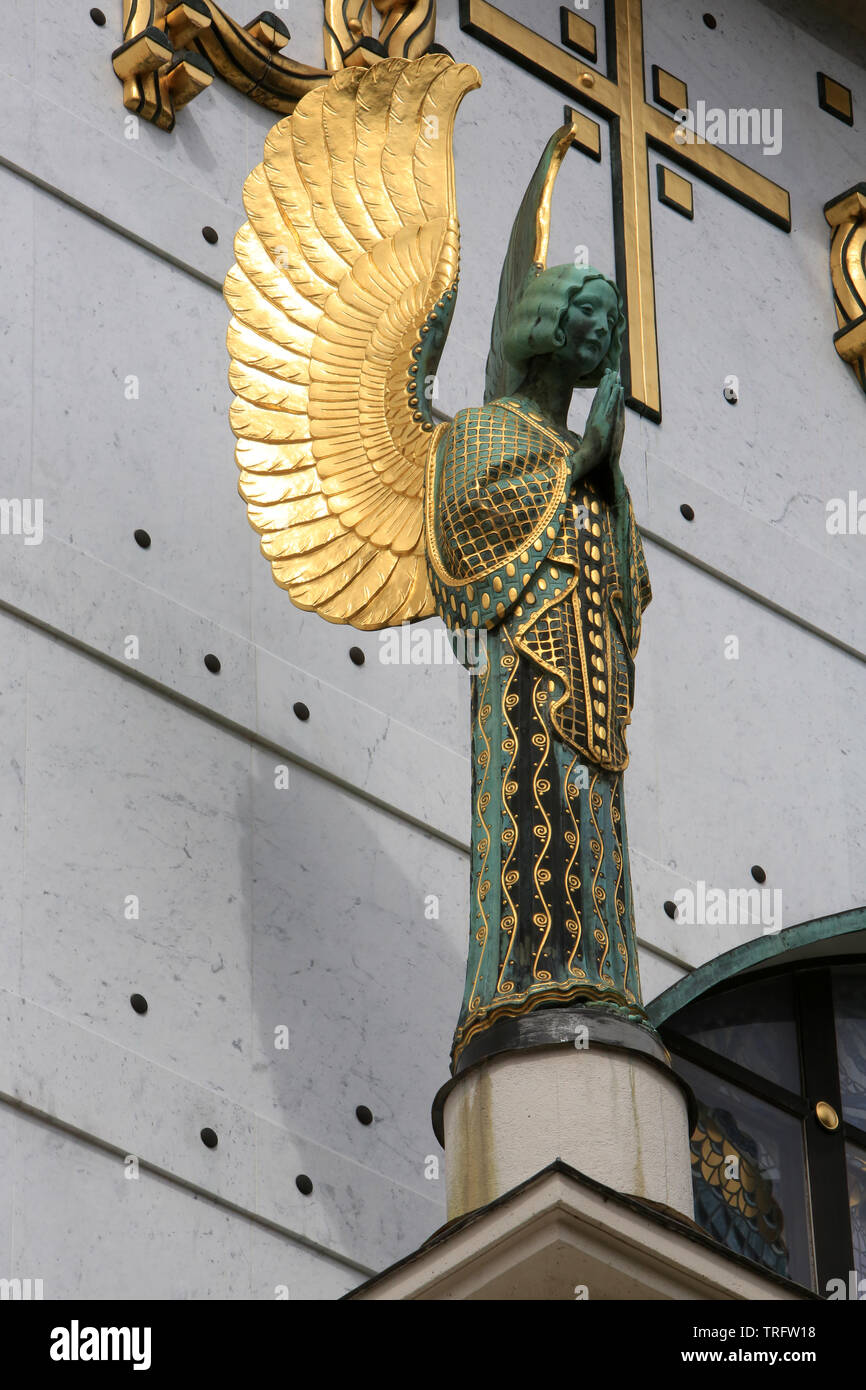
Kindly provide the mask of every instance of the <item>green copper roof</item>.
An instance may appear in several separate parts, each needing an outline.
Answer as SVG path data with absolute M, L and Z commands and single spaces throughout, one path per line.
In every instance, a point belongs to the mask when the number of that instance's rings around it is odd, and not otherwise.
M 774 960 L 814 945 L 859 932 L 866 933 L 866 906 L 792 926 L 778 933 L 762 935 L 711 960 L 678 981 L 645 1007 L 653 1024 L 658 1027 L 682 1008 L 718 984 L 752 969 L 770 966 Z M 852 941 L 851 950 L 857 949 Z

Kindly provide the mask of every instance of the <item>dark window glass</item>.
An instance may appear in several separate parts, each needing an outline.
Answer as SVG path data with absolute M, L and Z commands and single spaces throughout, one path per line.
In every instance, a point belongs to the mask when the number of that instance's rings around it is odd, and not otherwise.
M 695 1219 L 715 1238 L 730 1249 L 804 1285 L 814 1287 L 801 1121 L 714 1075 L 675 1056 L 674 1067 L 692 1087 L 699 1104 L 699 1121 L 691 1139 Z
M 836 968 L 833 972 L 833 993 L 840 1086 L 844 1119 L 866 1132 L 866 969 L 857 966 Z
M 849 1144 L 846 1148 L 849 1200 L 854 1258 L 854 1266 L 858 1279 L 866 1280 L 866 1152 Z
M 682 1009 L 671 1021 L 677 1032 L 756 1074 L 772 1081 L 798 1095 L 801 1090 L 798 1044 L 790 977 L 748 983 L 727 992 L 698 1000 Z

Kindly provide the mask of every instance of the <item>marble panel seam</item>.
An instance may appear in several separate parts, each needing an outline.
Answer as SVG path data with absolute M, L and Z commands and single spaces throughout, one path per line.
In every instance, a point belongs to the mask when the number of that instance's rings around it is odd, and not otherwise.
M 375 1268 L 357 1261 L 333 1248 L 322 1244 L 278 1222 L 229 1199 L 168 1169 L 136 1155 L 140 1171 L 150 1173 L 184 1191 L 204 1199 L 219 1209 L 240 1216 L 255 1226 L 285 1237 L 292 1242 L 353 1270 L 371 1275 L 376 1272 Z M 23 1102 L 13 1096 L 0 1091 L 0 1105 L 33 1119 L 121 1160 L 129 1155 L 127 1150 L 98 1135 L 69 1123 L 50 1113 Z
M 361 705 L 376 715 L 383 725 L 379 743 L 386 743 L 389 730 L 401 734 L 404 754 L 407 737 L 417 750 L 416 760 L 441 769 L 443 759 L 463 766 L 468 780 L 468 761 L 465 757 L 334 686 L 327 686 L 311 673 L 291 665 L 269 651 L 195 613 L 129 577 L 112 570 L 116 583 L 128 582 L 152 604 L 165 605 L 166 621 L 160 625 L 163 633 L 172 629 L 186 612 L 208 636 L 202 650 L 239 651 L 239 671 L 245 658 L 250 670 L 250 687 L 245 705 L 231 713 L 180 689 L 162 677 L 137 669 L 93 641 L 74 634 L 5 597 L 0 597 L 0 610 L 112 668 L 120 676 L 132 680 L 255 745 L 275 752 L 281 757 L 466 853 L 469 839 L 458 836 L 448 827 L 460 822 L 463 798 L 445 806 L 439 819 L 424 814 L 423 803 L 411 806 L 408 796 L 423 793 L 424 778 L 413 779 L 414 790 L 409 787 L 406 802 L 384 796 L 383 789 L 394 784 L 381 748 L 377 749 L 378 792 L 322 761 L 329 750 L 317 749 L 318 761 L 280 739 L 278 731 L 260 727 L 256 667 L 261 661 L 274 662 L 291 673 L 299 688 L 297 693 L 310 699 L 309 682 L 338 710 Z M 79 551 L 78 560 L 93 569 L 93 575 L 110 568 Z M 396 771 L 403 768 L 403 759 L 398 751 Z M 445 777 L 440 785 L 447 789 L 449 778 Z M 111 592 L 108 585 L 101 592 Z
M 684 551 L 676 543 L 653 528 L 640 526 L 641 535 L 677 558 L 685 561 L 746 597 L 758 603 L 767 610 L 862 662 L 866 662 L 866 651 L 814 623 L 795 611 L 772 599 L 765 593 L 751 587 L 745 582 L 720 569 L 710 561 L 702 559 L 692 551 Z M 792 546 L 797 543 L 788 541 Z
M 242 1104 L 15 993 L 0 989 L 0 1099 L 124 1158 L 133 1153 L 141 1166 L 242 1214 L 303 1241 L 360 1269 L 368 1263 L 287 1224 L 275 1214 L 284 1201 L 282 1175 L 285 1167 L 285 1190 L 294 1193 L 288 1163 L 277 1162 L 277 1153 L 306 1164 L 317 1174 L 319 1187 L 371 1185 L 376 1189 L 372 1227 L 353 1230 L 354 1245 L 369 1245 L 375 1238 L 375 1212 L 391 1211 L 399 1229 L 410 1211 L 413 1229 L 427 1212 L 426 1232 L 441 1224 L 441 1207 L 422 1192 L 407 1186 L 343 1153 L 247 1110 Z M 211 1186 L 201 1180 L 193 1153 L 174 1158 L 175 1146 L 182 1146 L 189 1130 L 153 1126 L 156 1115 L 163 1120 L 174 1100 L 185 1115 L 211 1115 L 215 1124 L 236 1140 Z M 98 1104 L 84 1088 L 79 1101 L 68 1086 L 59 1100 L 51 1094 L 53 1073 L 47 1057 L 63 1058 L 73 1077 L 99 1075 L 104 1083 Z M 129 1130 L 125 1146 L 97 1131 L 92 1118 L 102 1127 L 111 1101 L 114 1127 Z M 320 1238 L 331 1215 L 324 1206 L 303 1206 Z
M 0 153 L 0 166 L 17 176 L 103 227 L 117 234 L 176 269 L 181 270 L 209 288 L 222 292 L 222 281 L 210 276 L 144 237 L 103 214 L 93 207 L 81 202 L 60 188 L 10 160 Z

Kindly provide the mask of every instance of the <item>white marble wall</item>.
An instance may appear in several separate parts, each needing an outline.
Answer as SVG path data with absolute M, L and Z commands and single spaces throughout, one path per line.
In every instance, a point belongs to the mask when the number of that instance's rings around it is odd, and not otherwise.
M 244 174 L 258 161 L 270 116 L 218 81 L 182 113 L 171 136 L 142 123 L 131 140 L 109 54 L 118 41 L 120 4 L 110 0 L 101 30 L 78 3 L 47 27 L 31 0 L 3 0 L 0 154 L 0 448 L 4 496 L 44 500 L 43 543 L 0 535 L 0 854 L 5 867 L 0 973 L 0 1275 L 44 1278 L 46 1296 L 211 1297 L 334 1297 L 415 1247 L 444 1219 L 443 1181 L 426 1178 L 430 1100 L 445 1075 L 465 956 L 468 818 L 468 677 L 458 667 L 382 665 L 379 640 L 298 613 L 273 583 L 235 491 L 221 280 L 231 260 Z M 693 223 L 653 201 L 653 221 L 664 420 L 658 427 L 629 414 L 624 464 L 644 528 L 655 597 L 644 626 L 626 793 L 646 997 L 758 929 L 673 924 L 662 906 L 682 886 L 748 887 L 754 862 L 783 893 L 784 925 L 864 903 L 866 882 L 862 804 L 866 759 L 856 720 L 863 703 L 865 537 L 828 535 L 825 501 L 861 487 L 866 401 L 835 353 L 823 202 L 863 177 L 864 52 L 826 29 L 820 38 L 769 5 L 729 0 L 719 30 L 706 30 L 698 4 L 646 0 L 646 63 L 660 62 L 711 104 L 782 106 L 784 145 L 777 158 L 736 151 L 792 191 L 793 229 L 788 237 L 697 180 Z M 480 398 L 492 303 L 510 220 L 545 137 L 561 121 L 562 96 L 460 31 L 454 0 L 440 0 L 440 42 L 481 69 L 485 86 L 464 101 L 455 142 L 465 271 L 436 403 L 446 414 Z M 554 201 L 552 260 L 570 260 L 578 243 L 608 272 L 613 260 L 607 130 L 602 164 L 569 154 Z M 853 87 L 857 122 L 851 130 L 817 108 L 817 68 Z M 294 0 L 291 53 L 319 63 L 318 0 Z M 559 5 L 503 0 L 501 6 L 556 40 Z M 740 404 L 722 399 L 726 374 L 740 376 Z M 124 1155 L 139 1159 L 139 1181 L 123 1178 Z M 149 999 L 145 1017 L 129 1008 L 133 990 Z M 602 0 L 582 10 L 603 31 Z M 212 1151 L 198 1137 L 207 1124 L 220 1136 Z M 203 668 L 205 652 L 221 657 L 219 676 Z M 152 534 L 148 551 L 133 542 L 136 526 Z M 273 785 L 279 764 L 289 766 L 288 789 Z M 300 1172 L 314 1180 L 310 1197 L 294 1186 Z

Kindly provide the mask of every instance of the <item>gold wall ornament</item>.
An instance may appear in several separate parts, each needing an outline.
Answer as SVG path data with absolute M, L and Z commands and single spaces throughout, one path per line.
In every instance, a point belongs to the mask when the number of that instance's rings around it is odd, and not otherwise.
M 224 293 L 233 313 L 228 332 L 232 428 L 238 439 L 239 490 L 276 581 L 301 609 L 314 610 L 330 621 L 372 630 L 434 613 L 424 545 L 423 486 L 428 449 L 436 434 L 424 384 L 436 370 L 456 295 L 460 245 L 451 139 L 456 112 L 465 93 L 481 84 L 478 71 L 443 54 L 414 60 L 388 59 L 370 68 L 350 66 L 303 99 L 267 136 L 264 161 L 245 180 L 244 201 L 248 219 L 235 238 L 236 263 L 226 277 Z
M 819 104 L 820 108 L 850 126 L 854 124 L 853 101 L 853 93 L 848 87 L 820 71 L 817 74 Z
M 661 421 L 661 406 L 652 250 L 651 205 L 648 152 L 651 147 L 783 230 L 790 231 L 790 198 L 786 191 L 713 143 L 699 138 L 682 143 L 682 126 L 645 99 L 642 0 L 607 0 L 607 76 L 587 66 L 585 55 L 594 47 L 594 26 L 583 20 L 579 34 L 570 17 L 563 21 L 563 42 L 575 51 L 570 53 L 484 0 L 460 0 L 460 27 L 609 122 L 610 131 L 617 279 L 626 301 L 629 335 L 621 369 L 628 405 L 653 421 Z M 655 99 L 663 105 L 687 95 L 686 85 L 672 74 L 657 67 L 653 78 Z M 594 157 L 601 144 L 597 125 L 582 115 L 583 131 L 577 146 Z M 684 191 L 679 190 L 677 211 L 685 211 Z M 595 136 L 587 135 L 587 127 L 595 127 Z
M 838 355 L 850 365 L 861 388 L 866 392 L 866 183 L 860 183 L 829 201 L 824 207 L 824 215 L 831 229 L 830 267 L 838 329 L 833 339 Z
M 325 0 L 325 21 L 324 36 L 325 62 L 328 69 L 334 71 L 343 66 L 367 66 L 384 57 L 418 58 L 430 50 L 435 38 L 436 0 Z M 378 37 L 373 34 L 373 4 L 380 17 Z
M 344 65 L 369 66 L 391 56 L 413 58 L 435 49 L 436 0 L 324 0 L 325 68 L 316 68 L 293 60 L 280 53 L 290 39 L 289 29 L 277 15 L 267 10 L 244 26 L 235 21 L 213 0 L 123 0 L 123 43 L 112 55 L 113 68 L 123 83 L 126 109 L 168 131 L 173 130 L 176 112 L 212 83 L 215 73 L 262 106 L 280 114 L 288 114 L 306 93 L 324 85 Z M 378 38 L 373 33 L 373 4 L 381 17 Z

